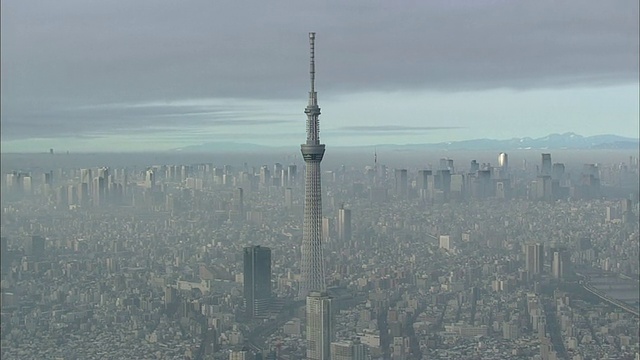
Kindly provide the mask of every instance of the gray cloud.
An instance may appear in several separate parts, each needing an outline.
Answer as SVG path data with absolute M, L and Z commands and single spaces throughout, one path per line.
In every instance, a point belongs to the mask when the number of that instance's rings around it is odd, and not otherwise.
M 1 1 L 1 85 L 3 138 L 164 126 L 175 124 L 190 126 L 208 124 L 211 118 L 228 121 L 243 115 L 223 114 L 221 110 L 156 108 L 150 114 L 146 109 L 65 111 L 86 105 L 226 97 L 276 99 L 305 98 L 307 89 L 307 31 L 317 31 L 318 86 L 321 97 L 351 92 L 426 89 L 445 91 L 503 88 L 523 89 L 637 83 L 639 72 L 638 1 L 567 0 L 515 1 L 406 1 L 401 4 L 384 0 L 331 1 L 327 2 L 200 1 L 180 2 L 160 0 L 116 1 L 61 0 L 57 1 Z
M 281 119 L 288 114 L 274 114 L 255 108 L 244 109 L 232 106 L 224 107 L 198 107 L 190 105 L 126 105 L 112 104 L 113 105 L 79 107 L 79 108 L 45 110 L 29 110 L 18 116 L 14 116 L 3 122 L 2 129 L 2 138 L 12 139 L 65 136 L 101 136 L 122 133 L 146 133 L 175 132 L 178 128 L 182 132 L 198 131 L 202 132 L 201 128 L 222 127 L 247 127 L 284 124 L 292 121 Z

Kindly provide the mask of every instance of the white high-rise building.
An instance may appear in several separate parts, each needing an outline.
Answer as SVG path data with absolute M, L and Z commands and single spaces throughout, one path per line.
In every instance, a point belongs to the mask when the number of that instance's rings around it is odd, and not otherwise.
M 351 240 L 351 209 L 346 209 L 341 205 L 338 211 L 338 220 L 337 225 L 338 239 L 342 242 L 347 242 Z
M 307 347 L 307 359 L 312 360 L 330 360 L 330 346 L 332 341 L 333 333 L 331 306 L 331 299 L 326 292 L 311 291 L 306 299 L 306 309 L 307 323 L 306 327 Z
M 553 252 L 552 265 L 552 271 L 553 277 L 557 279 L 561 279 L 565 277 L 565 264 L 564 253 L 560 250 L 556 250 Z
M 505 171 L 508 170 L 508 155 L 505 153 L 503 152 L 499 154 L 498 159 L 498 167 Z

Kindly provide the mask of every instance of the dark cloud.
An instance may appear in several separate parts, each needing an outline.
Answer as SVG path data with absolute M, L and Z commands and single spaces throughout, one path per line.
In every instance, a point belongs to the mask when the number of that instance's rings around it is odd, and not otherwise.
M 522 89 L 637 83 L 639 66 L 638 1 L 566 0 L 516 1 L 408 1 L 400 3 L 384 0 L 366 0 L 317 2 L 295 1 L 189 1 L 148 0 L 128 1 L 62 0 L 54 1 L 1 1 L 2 127 L 9 126 L 10 137 L 154 126 L 162 115 L 194 126 L 220 114 L 190 114 L 173 109 L 156 109 L 156 114 L 130 114 L 136 110 L 128 109 L 106 115 L 95 109 L 69 113 L 62 110 L 92 104 L 129 103 L 182 99 L 230 97 L 265 99 L 305 98 L 307 89 L 307 31 L 317 31 L 318 87 L 321 97 L 340 93 L 418 89 L 445 91 L 503 88 Z

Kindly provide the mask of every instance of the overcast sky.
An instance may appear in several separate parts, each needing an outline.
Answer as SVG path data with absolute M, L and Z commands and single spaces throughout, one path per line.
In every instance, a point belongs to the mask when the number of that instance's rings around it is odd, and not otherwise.
M 316 45 L 318 98 L 321 109 L 321 140 L 328 146 L 440 142 L 478 138 L 542 137 L 550 133 L 576 132 L 583 135 L 608 134 L 639 137 L 639 0 L 604 1 L 600 0 L 534 1 L 503 0 L 409 1 L 370 0 L 328 1 L 185 1 L 143 0 L 129 1 L 60 0 L 54 1 L 1 1 L 1 129 L 2 151 L 46 151 L 51 147 L 61 151 L 163 150 L 214 141 L 230 141 L 272 145 L 296 146 L 305 140 L 305 110 L 308 87 L 308 31 L 317 31 Z

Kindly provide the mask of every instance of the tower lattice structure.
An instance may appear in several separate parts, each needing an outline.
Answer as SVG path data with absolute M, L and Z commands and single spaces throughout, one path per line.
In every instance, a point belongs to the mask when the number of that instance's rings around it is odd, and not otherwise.
M 317 103 L 317 94 L 315 90 L 315 33 L 311 31 L 309 35 L 310 43 L 310 79 L 311 85 L 308 104 L 304 111 L 307 115 L 306 130 L 306 143 L 301 145 L 301 151 L 306 165 L 305 198 L 303 233 L 303 238 L 301 248 L 301 277 L 299 291 L 299 299 L 303 299 L 312 291 L 325 291 L 324 263 L 322 249 L 322 212 L 321 189 L 321 175 L 320 164 L 325 151 L 325 145 L 320 143 L 319 132 L 319 121 L 320 109 Z

